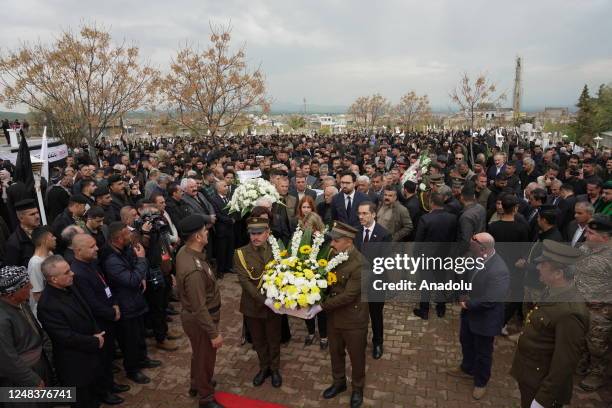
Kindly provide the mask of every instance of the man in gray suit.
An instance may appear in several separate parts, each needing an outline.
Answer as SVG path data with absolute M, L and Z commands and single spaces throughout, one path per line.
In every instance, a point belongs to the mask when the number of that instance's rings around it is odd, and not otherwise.
M 185 209 L 186 215 L 199 214 L 203 216 L 206 223 L 209 224 L 214 224 L 216 220 L 216 217 L 214 209 L 211 203 L 206 199 L 202 193 L 198 192 L 197 183 L 194 179 L 186 178 L 181 181 L 181 189 L 185 192 L 181 200 L 186 204 Z

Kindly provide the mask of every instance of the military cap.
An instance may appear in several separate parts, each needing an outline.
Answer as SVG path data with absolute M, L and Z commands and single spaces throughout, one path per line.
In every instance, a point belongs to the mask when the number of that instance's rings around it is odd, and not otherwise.
M 101 186 L 96 188 L 93 193 L 93 196 L 96 197 L 104 196 L 105 195 L 110 194 L 109 188 L 105 186 Z
M 354 227 L 337 221 L 333 223 L 332 228 L 327 234 L 333 239 L 346 238 L 354 239 L 358 231 Z
M 180 221 L 178 225 L 180 233 L 184 236 L 188 236 L 196 232 L 201 230 L 207 224 L 203 216 L 199 214 L 193 214 L 186 217 Z
M 269 228 L 269 219 L 264 217 L 251 217 L 247 219 L 247 228 L 249 232 L 256 233 L 260 233 L 265 231 L 265 230 Z
M 75 194 L 70 197 L 69 202 L 72 203 L 87 204 L 88 202 L 87 198 L 84 195 L 80 194 Z
M 566 244 L 551 240 L 545 239 L 542 244 L 543 248 L 542 255 L 535 259 L 536 264 L 546 261 L 550 261 L 566 265 L 572 265 L 580 259 L 583 253 L 578 249 L 570 246 Z
M 122 179 L 121 175 L 117 174 L 112 174 L 108 179 L 108 184 L 109 186 L 113 184 L 114 183 L 121 181 Z
M 456 177 L 452 178 L 452 187 L 455 188 L 462 188 L 464 185 L 466 180 L 463 178 Z
M 595 214 L 592 219 L 588 223 L 588 228 L 594 231 L 605 233 L 609 233 L 612 232 L 612 221 L 610 220 L 610 216 L 602 214 Z
M 444 179 L 443 175 L 439 174 L 434 174 L 436 175 L 431 175 L 429 176 L 429 180 L 431 183 L 435 183 L 438 184 L 443 183 Z
M 25 200 L 18 201 L 14 206 L 15 210 L 18 211 L 22 211 L 30 209 L 37 208 L 37 204 L 35 200 L 31 199 L 23 199 Z
M 612 189 L 612 180 L 607 180 L 603 185 L 603 189 Z

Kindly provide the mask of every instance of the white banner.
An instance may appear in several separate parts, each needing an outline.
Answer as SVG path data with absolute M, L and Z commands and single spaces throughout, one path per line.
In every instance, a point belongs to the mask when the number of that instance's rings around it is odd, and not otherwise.
M 237 175 L 240 182 L 243 182 L 247 180 L 257 178 L 262 176 L 261 170 L 257 169 L 258 170 L 242 171 L 237 171 Z
M 64 159 L 68 156 L 68 149 L 67 145 L 63 144 L 56 146 L 52 147 L 48 147 L 47 152 L 48 160 L 50 163 L 58 161 Z M 0 151 L 0 159 L 5 160 L 10 160 L 12 164 L 16 164 L 17 152 L 13 153 Z M 36 147 L 38 148 L 30 150 L 30 155 L 40 160 L 41 147 Z

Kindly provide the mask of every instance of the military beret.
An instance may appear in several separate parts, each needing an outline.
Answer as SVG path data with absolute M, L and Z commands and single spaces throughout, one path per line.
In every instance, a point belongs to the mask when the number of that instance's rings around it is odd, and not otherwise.
M 95 191 L 94 189 L 93 195 L 94 197 L 98 197 L 110 194 L 108 187 L 104 186 L 100 187 L 97 187 Z
M 327 234 L 333 239 L 346 238 L 354 239 L 358 230 L 353 227 L 344 223 L 337 221 L 333 223 L 332 228 Z
M 14 207 L 16 211 L 21 211 L 30 209 L 37 208 L 37 204 L 35 200 L 31 199 L 25 199 L 15 203 Z
M 260 217 L 251 217 L 247 219 L 247 228 L 249 232 L 258 233 L 262 232 L 269 228 L 269 220 L 268 218 Z
M 87 198 L 84 195 L 80 194 L 74 194 L 76 195 L 72 195 L 69 200 L 69 203 L 76 203 L 83 204 L 87 204 L 88 202 Z
M 570 246 L 566 244 L 551 240 L 545 239 L 542 244 L 542 255 L 535 259 L 536 264 L 546 261 L 551 261 L 566 265 L 571 265 L 577 262 L 581 257 L 583 253 L 578 249 Z
M 207 223 L 202 215 L 198 214 L 193 214 L 186 217 L 179 222 L 178 226 L 180 231 L 182 235 L 187 236 L 199 231 L 207 225 Z
M 612 189 L 612 180 L 609 180 L 605 182 L 603 186 L 603 189 Z
M 114 183 L 121 181 L 122 181 L 122 177 L 121 176 L 117 174 L 112 174 L 108 179 L 108 184 L 109 186 Z
M 594 231 L 608 233 L 612 232 L 612 221 L 610 220 L 610 216 L 602 214 L 595 214 L 588 224 L 588 228 Z

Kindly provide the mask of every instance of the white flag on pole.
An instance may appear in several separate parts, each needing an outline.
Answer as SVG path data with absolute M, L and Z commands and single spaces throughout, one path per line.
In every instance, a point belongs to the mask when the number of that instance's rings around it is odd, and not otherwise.
M 47 127 L 45 126 L 43 131 L 41 147 L 40 157 L 43 162 L 41 173 L 42 177 L 49 182 L 49 170 L 48 165 L 49 161 L 48 156 L 48 145 L 46 131 L 47 133 Z

